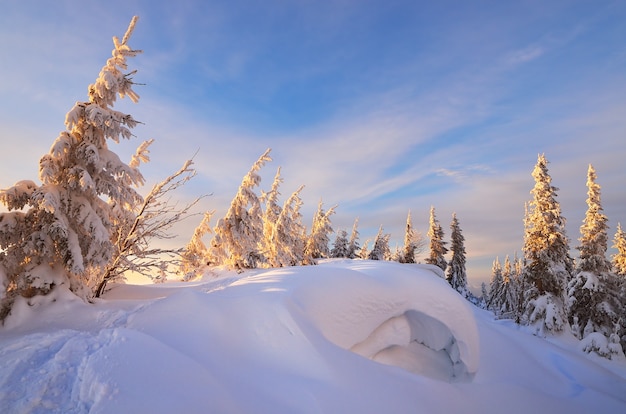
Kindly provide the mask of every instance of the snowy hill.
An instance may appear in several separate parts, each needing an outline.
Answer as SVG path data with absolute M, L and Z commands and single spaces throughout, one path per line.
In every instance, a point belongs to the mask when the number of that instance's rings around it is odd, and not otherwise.
M 251 271 L 240 275 L 225 272 L 197 282 L 143 286 L 117 285 L 102 300 L 91 306 L 58 289 L 55 297 L 38 298 L 30 307 L 23 299 L 0 332 L 0 413 L 341 413 L 589 413 L 626 413 L 626 361 L 608 361 L 581 353 L 570 337 L 543 339 L 532 336 L 508 321 L 494 321 L 491 314 L 472 307 L 444 282 L 432 267 L 373 261 L 330 260 L 314 266 Z

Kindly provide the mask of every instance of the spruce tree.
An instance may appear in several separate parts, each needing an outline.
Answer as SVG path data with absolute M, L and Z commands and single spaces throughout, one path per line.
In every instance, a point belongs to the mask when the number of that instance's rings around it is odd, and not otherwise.
M 469 298 L 469 291 L 467 287 L 466 262 L 464 242 L 464 238 L 455 212 L 450 226 L 451 230 L 451 246 L 452 257 L 449 263 L 447 276 L 447 280 L 453 288 L 461 294 L 464 298 Z
M 281 168 L 278 166 L 270 191 L 261 193 L 260 202 L 265 204 L 265 209 L 262 214 L 262 219 L 263 235 L 260 248 L 264 260 L 269 260 L 269 257 L 276 257 L 277 253 L 276 251 L 277 247 L 274 239 L 275 237 L 277 221 L 282 209 L 278 202 L 278 199 L 280 195 L 279 188 L 283 180 L 281 176 Z M 273 265 L 266 263 L 266 265 Z
M 215 211 L 205 212 L 200 224 L 195 229 L 191 239 L 181 255 L 181 263 L 179 271 L 182 275 L 182 280 L 187 281 L 193 279 L 202 268 L 211 262 L 209 255 L 208 249 L 202 239 L 207 234 L 212 232 L 210 224 L 210 220 Z
M 391 253 L 389 247 L 390 234 L 384 234 L 382 225 L 381 225 L 375 239 L 373 248 L 368 254 L 367 258 L 370 260 L 389 260 Z
M 256 268 L 262 260 L 262 256 L 260 248 L 263 236 L 262 212 L 259 198 L 253 190 L 261 183 L 261 178 L 258 172 L 266 162 L 271 161 L 269 154 L 271 150 L 267 149 L 252 166 L 250 170 L 244 177 L 236 195 L 233 199 L 225 217 L 219 220 L 214 230 L 214 237 L 211 243 L 211 255 L 217 259 L 218 263 L 237 270 Z
M 337 232 L 336 238 L 330 253 L 330 257 L 335 258 L 344 258 L 348 257 L 349 252 L 348 251 L 348 239 L 347 232 L 343 229 Z
M 534 333 L 541 336 L 562 331 L 567 323 L 566 287 L 573 270 L 573 263 L 569 253 L 569 244 L 565 229 L 566 220 L 561 214 L 560 205 L 556 199 L 558 189 L 551 184 L 552 179 L 548 171 L 548 160 L 541 154 L 532 173 L 536 186 L 530 191 L 533 197 L 528 205 L 525 219 L 524 252 L 526 263 L 523 276 L 528 287 L 525 296 L 526 305 L 523 320 L 534 328 Z
M 513 271 L 512 264 L 508 255 L 507 254 L 502 271 L 502 283 L 500 288 L 499 301 L 500 304 L 499 309 L 499 317 L 504 318 L 513 318 L 516 310 L 518 297 L 517 292 L 517 279 Z
M 358 221 L 358 216 L 354 222 L 348 246 L 347 258 L 353 259 L 357 258 L 360 248 L 359 242 Z
M 613 248 L 617 249 L 617 253 L 612 256 L 612 263 L 614 272 L 619 276 L 626 276 L 626 232 L 623 231 L 620 223 L 618 223 L 616 232 L 613 241 Z
M 402 250 L 398 256 L 399 260 L 398 261 L 402 263 L 416 263 L 415 256 L 421 249 L 423 245 L 423 241 L 420 233 L 415 230 L 412 223 L 411 213 L 409 210 L 407 217 L 406 225 L 405 227 L 404 244 Z
M 278 215 L 276 224 L 272 237 L 273 243 L 275 247 L 268 259 L 269 264 L 273 267 L 295 266 L 312 262 L 312 258 L 305 258 L 306 230 L 302 223 L 302 216 L 300 212 L 302 201 L 299 195 L 305 186 L 300 186 L 283 204 L 280 214 Z
M 313 219 L 311 230 L 306 246 L 305 251 L 306 256 L 311 257 L 313 260 L 321 258 L 326 258 L 330 256 L 329 245 L 330 240 L 329 235 L 333 232 L 330 217 L 335 211 L 335 206 L 326 211 L 324 210 L 322 201 L 320 200 L 318 207 Z
M 425 261 L 427 263 L 435 265 L 439 267 L 444 271 L 446 270 L 447 264 L 445 256 L 448 250 L 445 246 L 446 242 L 443 242 L 444 234 L 441 226 L 436 218 L 435 212 L 435 208 L 431 206 L 430 212 L 429 229 L 427 235 L 430 239 L 430 255 Z
M 0 273 L 7 274 L 0 295 L 0 319 L 8 313 L 15 298 L 46 294 L 59 285 L 67 286 L 80 297 L 90 299 L 99 282 L 96 270 L 107 265 L 113 254 L 113 239 L 122 218 L 124 224 L 131 218 L 130 207 L 141 203 L 142 198 L 134 189 L 145 182 L 138 168 L 139 162 L 146 160 L 147 145 L 142 145 L 131 163 L 126 165 L 108 146 L 109 140 L 116 142 L 133 137 L 131 131 L 138 123 L 132 116 L 112 109 L 117 96 L 130 98 L 135 103 L 139 98 L 133 89 L 133 71 L 127 73 L 127 58 L 135 56 L 142 51 L 131 49 L 128 43 L 138 19 L 134 16 L 123 39 L 113 38 L 114 49 L 96 81 L 88 89 L 88 101 L 76 103 L 66 116 L 65 124 L 67 129 L 58 136 L 48 153 L 40 159 L 39 172 L 40 186 L 31 181 L 20 181 L 10 188 L 0 191 L 0 200 L 10 211 L 0 215 Z
M 492 276 L 490 281 L 489 292 L 488 298 L 486 302 L 487 308 L 493 311 L 498 317 L 499 313 L 499 310 L 502 304 L 501 295 L 503 281 L 502 270 L 502 265 L 497 257 L 492 264 Z
M 573 332 L 579 339 L 583 339 L 591 333 L 598 332 L 609 338 L 614 332 L 614 328 L 618 320 L 619 300 L 617 293 L 617 277 L 610 272 L 611 265 L 606 256 L 608 244 L 607 225 L 608 218 L 602 213 L 600 186 L 596 182 L 597 176 L 593 167 L 589 165 L 587 180 L 588 195 L 587 202 L 587 211 L 580 230 L 580 257 L 577 263 L 575 275 L 568 285 L 569 317 Z

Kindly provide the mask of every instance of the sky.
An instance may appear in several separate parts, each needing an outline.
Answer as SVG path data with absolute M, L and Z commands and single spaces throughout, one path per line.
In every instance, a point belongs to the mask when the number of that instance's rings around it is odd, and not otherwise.
M 531 174 L 539 153 L 545 153 L 567 226 L 573 257 L 586 207 L 586 175 L 589 162 L 596 168 L 611 240 L 618 222 L 626 223 L 626 163 L 626 1 L 443 1 L 395 0 L 135 1 L 131 0 L 106 2 L 3 0 L 0 18 L 0 189 L 23 179 L 37 179 L 38 162 L 64 128 L 65 115 L 77 100 L 81 102 L 113 49 L 112 36 L 122 37 L 133 15 L 140 18 L 129 45 L 145 52 L 129 62 L 141 98 L 138 104 L 121 99 L 115 107 L 142 121 L 131 141 L 110 147 L 126 160 L 143 140 L 154 138 L 150 163 L 143 167 L 147 190 L 193 156 L 198 175 L 177 194 L 182 201 L 207 193 L 198 210 L 216 210 L 215 218 L 223 216 L 242 179 L 256 159 L 269 147 L 274 160 L 263 168 L 261 189 L 268 190 L 279 166 L 284 180 L 281 201 L 303 184 L 304 222 L 308 226 L 321 199 L 326 209 L 337 204 L 332 226 L 349 231 L 358 216 L 361 245 L 374 238 L 380 225 L 391 235 L 391 247 L 401 244 L 409 209 L 416 229 L 426 236 L 431 205 L 449 239 L 451 215 L 456 212 L 466 242 L 468 278 L 474 288 L 490 278 L 492 260 L 522 251 L 524 205 L 534 184 Z M 190 238 L 199 216 L 177 230 L 182 245 Z

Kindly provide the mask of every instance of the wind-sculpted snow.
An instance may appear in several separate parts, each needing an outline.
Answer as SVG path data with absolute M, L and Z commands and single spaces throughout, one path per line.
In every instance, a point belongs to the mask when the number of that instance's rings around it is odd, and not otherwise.
M 345 261 L 325 263 L 314 279 L 294 288 L 293 298 L 308 318 L 321 330 L 325 337 L 337 345 L 373 360 L 400 367 L 416 373 L 444 380 L 469 380 L 475 374 L 479 364 L 479 340 L 475 321 L 469 304 L 428 266 L 389 264 L 382 273 L 376 262 L 360 261 Z
M 249 271 L 242 274 L 221 273 L 201 281 L 143 286 L 117 285 L 99 302 L 87 305 L 66 291 L 56 290 L 53 296 L 33 301 L 21 300 L 0 331 L 0 413 L 369 413 L 440 413 L 463 412 L 497 413 L 558 412 L 626 412 L 626 364 L 618 361 L 595 361 L 572 346 L 568 348 L 535 337 L 501 321 L 493 321 L 488 313 L 471 308 L 431 267 L 380 262 L 330 260 L 314 266 Z

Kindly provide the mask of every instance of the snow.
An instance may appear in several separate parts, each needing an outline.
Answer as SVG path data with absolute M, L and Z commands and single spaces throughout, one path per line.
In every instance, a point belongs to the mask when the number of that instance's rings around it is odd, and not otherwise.
M 21 300 L 0 333 L 0 412 L 18 413 L 173 413 L 288 413 L 442 413 L 613 412 L 626 412 L 626 360 L 608 360 L 580 351 L 580 342 L 567 335 L 544 340 L 508 321 L 495 321 L 491 313 L 472 307 L 428 266 L 359 260 L 327 260 L 313 266 L 248 271 L 241 274 L 221 271 L 195 282 L 171 282 L 149 286 L 117 285 L 95 304 L 86 304 L 61 287 L 44 299 Z

